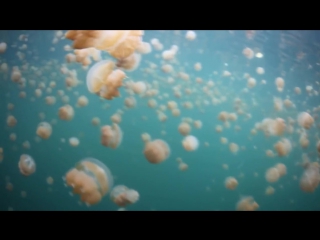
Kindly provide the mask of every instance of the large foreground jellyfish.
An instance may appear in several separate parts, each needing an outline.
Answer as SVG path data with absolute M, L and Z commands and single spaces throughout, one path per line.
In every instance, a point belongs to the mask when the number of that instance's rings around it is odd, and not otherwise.
M 82 49 L 86 48 L 93 47 L 99 50 L 103 50 L 108 52 L 112 56 L 118 59 L 122 59 L 130 56 L 141 45 L 143 30 L 70 30 L 66 33 L 65 37 L 73 41 L 73 49 Z
M 129 204 L 133 204 L 139 200 L 139 194 L 136 190 L 130 189 L 127 187 L 123 185 L 119 185 L 115 187 L 114 187 L 110 194 L 111 198 L 112 201 L 116 204 L 121 207 L 124 207 Z
M 28 176 L 32 174 L 36 171 L 36 165 L 34 159 L 30 156 L 26 154 L 22 154 L 19 161 L 18 166 L 20 170 L 21 174 L 25 175 L 23 176 Z
M 92 158 L 87 158 L 75 164 L 77 165 L 73 168 L 67 173 L 65 178 L 67 185 L 73 187 L 73 193 L 80 195 L 82 201 L 89 205 L 98 204 L 104 196 L 109 192 L 113 185 L 113 178 L 109 169 L 103 163 L 96 159 Z
M 125 77 L 125 73 L 121 70 L 118 69 L 114 70 L 115 65 L 112 61 L 104 60 L 98 62 L 91 67 L 87 74 L 86 82 L 88 90 L 92 93 L 94 93 L 106 99 L 111 100 L 116 97 L 119 97 L 120 95 L 118 88 L 122 87 L 122 82 Z

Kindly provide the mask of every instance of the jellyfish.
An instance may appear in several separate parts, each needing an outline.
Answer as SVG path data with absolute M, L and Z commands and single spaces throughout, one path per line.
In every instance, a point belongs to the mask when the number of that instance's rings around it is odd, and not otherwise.
M 133 54 L 129 56 L 126 58 L 122 59 L 118 59 L 118 60 L 116 64 L 117 67 L 129 72 L 136 70 L 139 65 L 141 61 L 141 55 L 137 53 L 133 53 Z
M 277 142 L 274 146 L 275 149 L 278 154 L 278 156 L 283 157 L 281 156 L 286 156 L 291 152 L 292 148 L 291 142 L 287 139 L 286 138 L 282 138 L 281 140 Z
M 182 144 L 185 149 L 185 150 L 190 151 L 194 151 L 198 149 L 199 145 L 199 141 L 195 136 L 189 135 L 187 136 L 183 139 Z
M 184 136 L 185 136 L 189 135 L 191 131 L 191 127 L 189 123 L 185 122 L 183 122 L 179 125 L 178 129 L 179 133 Z
M 81 201 L 87 203 L 85 204 L 91 205 L 99 203 L 104 196 L 110 191 L 113 185 L 113 177 L 108 167 L 98 160 L 93 158 L 87 158 L 77 163 L 76 166 L 68 171 L 65 177 L 66 185 L 73 187 L 73 193 L 80 195 Z
M 281 92 L 282 92 L 284 87 L 285 83 L 283 79 L 284 78 L 278 77 L 277 77 L 275 81 L 276 86 L 278 91 Z
M 166 160 L 170 155 L 170 147 L 164 140 L 158 139 L 155 140 L 146 142 L 144 150 L 144 155 L 148 162 L 152 163 L 153 164 L 158 164 Z
M 52 132 L 52 128 L 50 124 L 46 122 L 43 122 L 39 123 L 39 124 L 37 128 L 36 134 L 43 139 L 47 139 L 51 136 Z
M 79 139 L 75 137 L 71 137 L 69 140 L 69 144 L 74 147 L 77 147 L 80 143 Z
M 72 106 L 70 105 L 66 105 L 60 108 L 59 109 L 59 113 L 58 111 L 59 117 L 62 120 L 68 121 L 72 120 L 72 119 L 74 116 L 74 110 Z
M 192 41 L 196 39 L 196 33 L 193 31 L 190 30 L 186 32 L 185 38 L 190 41 Z
M 238 181 L 233 177 L 228 177 L 225 181 L 225 187 L 230 190 L 234 190 L 236 189 L 238 185 Z
M 122 82 L 125 77 L 125 73 L 118 69 L 114 70 L 115 65 L 112 61 L 106 60 L 98 62 L 91 67 L 87 74 L 86 81 L 89 92 L 94 93 L 106 99 L 111 100 L 116 97 L 119 97 L 120 95 L 118 88 L 122 87 Z
M 13 127 L 17 124 L 17 120 L 14 116 L 10 115 L 7 117 L 7 124 L 9 127 Z
M 275 190 L 272 186 L 268 186 L 265 191 L 265 194 L 268 195 L 273 195 L 275 191 Z
M 265 177 L 268 182 L 273 183 L 278 181 L 280 177 L 280 174 L 278 168 L 274 167 L 270 168 L 266 171 Z
M 313 117 L 308 113 L 306 112 L 301 112 L 298 116 L 298 124 L 305 129 L 309 130 L 312 125 L 313 125 L 314 121 Z
M 179 166 L 178 167 L 180 171 L 186 171 L 188 169 L 188 165 L 187 164 L 183 162 L 179 162 Z
M 73 41 L 73 49 L 83 49 L 93 47 L 99 50 L 107 51 L 109 54 L 117 59 L 122 59 L 128 57 L 135 52 L 135 51 L 140 45 L 142 40 L 143 30 L 69 30 L 65 36 L 68 39 Z
M 22 154 L 19 161 L 18 166 L 20 170 L 21 174 L 25 175 L 23 176 L 28 176 L 32 174 L 36 171 L 36 165 L 34 159 L 30 156 L 26 154 Z
M 124 207 L 128 205 L 128 204 L 132 204 L 136 203 L 139 199 L 139 194 L 136 190 L 130 189 L 127 187 L 123 185 L 119 185 L 115 187 L 114 187 L 111 192 L 110 195 L 112 201 L 116 204 L 121 207 Z
M 82 107 L 83 107 L 87 106 L 89 101 L 87 97 L 85 96 L 81 96 L 78 98 L 77 105 L 77 106 Z
M 101 144 L 106 147 L 111 147 L 109 148 L 116 149 L 121 144 L 123 136 L 123 133 L 118 124 L 114 123 L 113 122 L 112 126 L 106 125 L 101 128 Z
M 142 94 L 146 91 L 147 87 L 145 83 L 141 81 L 140 81 L 133 83 L 132 88 L 132 89 L 135 94 Z
M 254 211 L 258 209 L 259 207 L 259 206 L 252 196 L 249 196 L 245 197 L 241 197 L 236 206 L 236 210 L 239 211 Z
M 310 193 L 314 192 L 317 187 L 318 187 L 320 179 L 320 174 L 319 169 L 320 167 L 318 163 L 316 162 L 312 162 L 314 163 L 306 163 L 305 165 L 305 169 L 301 177 L 300 182 L 300 186 L 301 190 L 305 192 Z

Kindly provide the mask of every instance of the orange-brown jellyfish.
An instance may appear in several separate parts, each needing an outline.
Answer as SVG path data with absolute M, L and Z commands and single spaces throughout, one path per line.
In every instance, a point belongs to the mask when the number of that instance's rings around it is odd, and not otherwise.
M 81 201 L 87 203 L 85 204 L 91 205 L 99 203 L 104 196 L 110 191 L 113 185 L 113 177 L 109 169 L 103 163 L 96 159 L 92 158 L 86 158 L 76 164 L 75 168 L 70 169 L 65 177 L 66 185 L 73 187 L 73 193 L 80 195 Z
M 64 106 L 60 108 L 59 107 L 59 111 L 58 114 L 60 119 L 62 120 L 71 121 L 74 116 L 74 110 L 72 106 L 70 105 L 66 105 Z
M 310 193 L 314 192 L 317 187 L 318 187 L 320 179 L 319 164 L 316 162 L 312 162 L 314 163 L 306 163 L 305 165 L 305 169 L 300 180 L 300 187 L 302 191 Z
M 114 70 L 115 65 L 112 61 L 105 60 L 98 62 L 90 68 L 89 72 L 88 70 L 86 81 L 88 90 L 92 93 L 94 93 L 106 99 L 111 100 L 116 97 L 120 97 L 120 93 L 118 89 L 122 86 L 122 82 L 125 77 L 125 73 L 121 70 L 118 69 Z
M 168 158 L 170 154 L 170 148 L 168 144 L 164 141 L 160 139 L 155 139 L 157 140 L 150 141 L 145 144 L 144 153 L 145 158 L 151 163 L 153 164 L 157 164 L 162 162 Z
M 130 56 L 140 45 L 142 40 L 143 30 L 70 30 L 66 33 L 65 37 L 73 41 L 73 49 L 81 49 L 93 47 L 99 50 L 103 50 L 108 52 L 112 56 L 118 59 L 122 59 Z
M 236 210 L 239 211 L 254 211 L 258 209 L 259 207 L 259 205 L 255 201 L 253 197 L 249 196 L 247 197 L 241 197 L 241 198 L 238 202 L 236 206 Z
M 25 175 L 23 176 L 28 176 L 32 174 L 36 171 L 36 165 L 34 159 L 30 156 L 26 154 L 22 154 L 19 161 L 18 166 L 20 170 L 21 174 Z
M 126 58 L 120 59 L 117 61 L 116 65 L 117 67 L 125 70 L 126 71 L 130 72 L 136 70 L 139 65 L 141 61 L 141 55 L 137 53 L 133 53 L 133 54 Z
M 309 128 L 313 125 L 314 121 L 313 117 L 308 113 L 306 112 L 301 112 L 298 116 L 298 121 L 299 125 L 305 129 L 311 129 Z
M 43 122 L 39 123 L 39 124 L 37 128 L 36 134 L 43 139 L 47 139 L 51 136 L 52 132 L 52 128 L 50 124 L 46 122 Z
M 128 205 L 128 204 L 132 204 L 136 203 L 139 199 L 139 194 L 136 190 L 130 189 L 127 187 L 123 185 L 119 185 L 115 187 L 114 187 L 111 192 L 110 195 L 112 201 L 116 204 L 121 207 L 124 207 Z
M 106 125 L 101 128 L 101 144 L 106 147 L 111 147 L 109 148 L 115 149 L 121 144 L 122 140 L 123 134 L 118 124 L 114 123 L 113 122 L 112 126 Z

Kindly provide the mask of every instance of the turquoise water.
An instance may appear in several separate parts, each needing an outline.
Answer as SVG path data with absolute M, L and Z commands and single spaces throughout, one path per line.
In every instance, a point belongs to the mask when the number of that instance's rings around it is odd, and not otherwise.
M 82 69 L 80 63 L 66 63 L 65 56 L 68 52 L 64 50 L 64 45 L 72 45 L 72 41 L 63 38 L 54 44 L 55 31 L 0 31 L 0 42 L 7 42 L 7 51 L 0 55 L 0 64 L 8 63 L 9 71 L 0 73 L 1 119 L 0 145 L 3 149 L 3 160 L 0 164 L 0 210 L 117 210 L 121 208 L 110 200 L 110 192 L 97 204 L 89 207 L 80 201 L 79 195 L 71 195 L 72 189 L 66 186 L 62 177 L 80 161 L 89 157 L 98 159 L 110 169 L 114 179 L 114 185 L 124 185 L 139 192 L 139 199 L 136 203 L 126 206 L 125 210 L 235 210 L 237 203 L 242 196 L 252 196 L 259 205 L 258 210 L 320 210 L 318 187 L 313 193 L 304 193 L 299 186 L 299 181 L 304 169 L 296 163 L 302 162 L 302 154 L 307 153 L 311 162 L 318 161 L 316 147 L 319 120 L 315 118 L 315 122 L 308 132 L 309 148 L 302 149 L 299 144 L 298 123 L 294 124 L 295 132 L 283 134 L 292 142 L 292 150 L 287 157 L 267 157 L 265 152 L 282 138 L 278 136 L 265 137 L 261 130 L 255 135 L 249 134 L 255 124 L 266 118 L 283 118 L 288 125 L 287 117 L 296 119 L 300 112 L 310 110 L 313 117 L 318 113 L 312 109 L 319 106 L 319 96 L 313 93 L 311 97 L 306 91 L 306 86 L 311 85 L 315 91 L 319 91 L 319 73 L 317 40 L 319 36 L 318 31 L 256 31 L 253 39 L 247 39 L 245 31 L 196 31 L 197 37 L 192 41 L 185 39 L 186 31 L 144 31 L 143 42 L 149 42 L 155 37 L 163 44 L 163 50 L 152 49 L 151 53 L 143 55 L 138 69 L 126 73 L 129 80 L 159 83 L 159 94 L 155 98 L 159 105 L 167 105 L 167 101 L 176 101 L 181 112 L 180 117 L 174 117 L 169 110 L 164 111 L 168 118 L 165 123 L 159 122 L 156 110 L 148 107 L 147 103 L 150 98 L 134 95 L 138 105 L 132 109 L 124 108 L 124 100 L 128 95 L 123 86 L 120 91 L 121 97 L 110 100 L 101 99 L 88 91 L 86 84 L 87 70 Z M 100 144 L 100 127 L 112 124 L 110 117 L 120 109 L 124 111 L 120 125 L 123 132 L 123 139 L 118 149 L 110 149 Z M 170 147 L 170 157 L 160 164 L 150 164 L 143 155 L 145 145 L 141 138 L 141 133 L 149 133 L 152 139 L 163 139 Z M 183 118 L 201 120 L 203 125 L 201 129 L 192 128 L 191 134 L 199 140 L 199 149 L 190 153 L 182 147 L 183 137 L 177 129 Z M 215 132 L 215 126 L 224 124 L 217 118 L 221 111 L 235 112 L 233 105 L 236 98 L 240 98 L 244 105 L 244 115 L 238 115 L 238 119 L 220 133 Z M 164 61 L 161 56 L 162 51 L 169 49 L 176 44 L 179 48 L 175 58 L 177 62 L 172 64 L 175 72 L 170 74 L 160 71 Z M 74 107 L 75 115 L 71 121 L 59 120 L 58 111 L 65 104 L 58 95 L 57 90 L 63 90 L 70 99 L 69 104 Z M 20 173 L 18 164 L 21 154 L 29 154 L 36 162 L 36 172 L 27 177 Z M 265 176 L 266 170 L 278 163 L 284 163 L 287 168 L 287 174 L 274 183 L 267 183 Z M 60 71 L 62 64 L 77 71 L 77 77 L 82 83 L 70 90 L 66 88 L 64 75 Z M 215 87 L 220 93 L 216 98 L 225 96 L 226 100 L 216 105 L 212 105 L 212 98 L 203 93 L 203 88 L 209 80 L 214 81 Z M 40 141 L 36 136 L 37 125 L 43 121 L 51 123 L 53 131 L 49 139 Z M 17 66 L 21 69 L 27 63 L 27 70 L 20 70 L 27 83 L 23 89 L 9 78 L 13 67 Z M 296 107 L 278 112 L 274 110 L 273 96 L 283 99 L 290 98 Z M 262 58 L 246 59 L 242 52 L 245 46 L 263 54 Z M 41 82 L 47 84 L 40 98 L 35 96 L 35 88 L 28 83 L 34 79 L 37 85 Z M 227 190 L 223 181 L 230 176 L 235 177 L 239 183 L 235 190 Z M 222 136 L 239 145 L 240 149 L 236 154 L 230 152 L 228 145 L 220 142 Z M 246 92 L 247 80 L 242 76 L 248 72 L 256 81 L 256 86 Z M 278 92 L 274 82 L 277 77 L 282 77 L 285 81 L 284 92 Z M 89 105 L 81 108 L 75 106 L 80 95 L 87 96 Z M 6 120 L 11 113 L 17 120 L 16 126 L 8 128 Z M 179 156 L 189 167 L 186 171 L 179 171 L 177 160 Z M 175 98 L 172 87 L 181 85 L 182 98 Z M 68 139 L 72 137 L 76 137 L 81 141 L 78 147 L 69 146 Z M 175 75 L 180 71 L 189 74 L 191 80 L 185 81 Z M 56 96 L 55 105 L 46 105 L 45 96 Z M 101 126 L 92 126 L 91 121 L 94 116 L 100 118 Z M 271 185 L 275 190 L 274 195 L 265 195 L 265 189 Z M 158 66 L 150 75 L 145 70 L 150 68 L 150 61 Z M 51 93 L 45 92 L 51 81 L 57 82 Z M 187 101 L 193 102 L 193 109 L 185 109 L 182 104 Z M 266 73 L 259 76 L 256 72 L 256 67 L 263 67 Z M 202 64 L 202 71 L 196 71 L 193 65 L 198 62 Z M 26 150 L 21 144 L 29 140 L 31 148 Z M 301 95 L 294 94 L 294 87 L 301 87 Z M 222 77 L 223 71 L 230 71 L 232 77 Z M 11 132 L 18 136 L 15 142 L 9 139 Z M 26 91 L 26 98 L 19 98 L 19 91 Z M 17 52 L 25 53 L 25 59 L 19 59 Z M 45 180 L 50 176 L 55 180 L 51 185 Z M 102 59 L 112 59 L 109 54 L 104 52 Z M 9 102 L 15 105 L 13 110 L 6 109 Z M 194 92 L 189 95 L 183 91 L 188 87 Z M 32 67 L 42 71 L 42 75 L 38 76 Z M 167 80 L 171 76 L 176 81 L 170 85 Z M 196 82 L 197 77 L 204 79 L 202 85 Z M 8 182 L 14 186 L 12 190 L 7 190 Z M 39 113 L 45 113 L 44 121 L 39 117 Z M 201 107 L 196 106 L 196 100 L 201 100 Z M 222 164 L 228 164 L 228 170 L 223 168 Z M 27 193 L 24 198 L 21 194 L 22 190 Z M 25 43 L 27 49 L 19 49 Z M 242 130 L 236 131 L 235 126 L 239 126 Z M 265 80 L 267 84 L 261 84 L 261 80 Z M 20 34 L 27 36 L 19 39 Z M 299 59 L 302 52 L 305 56 Z

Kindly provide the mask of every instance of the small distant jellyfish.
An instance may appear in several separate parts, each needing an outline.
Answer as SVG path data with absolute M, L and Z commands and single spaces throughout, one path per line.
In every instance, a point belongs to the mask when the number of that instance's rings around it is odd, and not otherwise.
M 242 54 L 243 52 L 243 54 L 247 59 L 251 59 L 254 58 L 254 51 L 251 49 L 247 47 L 248 48 L 243 49 Z
M 7 117 L 7 125 L 10 127 L 14 127 L 17 123 L 17 119 L 13 116 L 11 115 Z
M 73 147 L 77 147 L 80 143 L 79 139 L 75 137 L 71 137 L 69 140 L 69 144 Z
M 194 120 L 194 127 L 198 129 L 202 128 L 202 122 L 200 120 L 196 120 L 195 122 Z
M 34 159 L 30 156 L 26 154 L 22 154 L 19 161 L 18 166 L 20 170 L 21 174 L 25 175 L 23 176 L 28 176 L 32 174 L 36 171 L 36 165 Z
M 264 69 L 262 67 L 258 67 L 256 70 L 257 73 L 261 75 L 265 73 Z
M 178 167 L 180 171 L 186 171 L 188 169 L 188 165 L 185 163 L 184 162 L 180 162 Z
M 254 78 L 250 77 L 251 78 L 248 78 L 247 82 L 247 86 L 248 88 L 252 88 L 256 86 L 256 80 Z
M 301 93 L 301 89 L 299 87 L 295 87 L 294 90 L 297 95 L 300 95 Z
M 141 81 L 137 81 L 139 82 L 135 82 L 132 87 L 133 92 L 136 94 L 142 94 L 146 91 L 147 87 L 145 83 Z
M 96 159 L 92 158 L 86 158 L 76 164 L 75 168 L 73 168 L 66 173 L 65 180 L 67 185 L 73 188 L 73 193 L 80 195 L 81 201 L 89 205 L 93 205 L 99 203 L 102 199 L 111 189 L 113 185 L 113 177 L 109 169 L 103 163 Z
M 273 195 L 275 191 L 275 190 L 272 186 L 268 186 L 265 191 L 265 194 L 268 195 Z
M 56 100 L 56 98 L 52 96 L 47 96 L 45 99 L 47 105 L 51 105 L 55 104 Z
M 187 40 L 192 41 L 196 39 L 196 33 L 194 31 L 188 30 L 190 31 L 187 31 L 185 36 Z
M 143 152 L 145 157 L 149 163 L 156 164 L 158 164 L 166 160 L 170 155 L 170 148 L 168 144 L 163 140 L 159 139 L 155 139 L 157 140 L 150 141 L 145 144 L 144 152 Z
M 284 138 L 282 139 L 275 144 L 274 147 L 276 151 L 280 157 L 286 156 L 291 152 L 292 148 L 291 142 L 288 139 Z
M 236 189 L 238 185 L 238 181 L 233 177 L 228 177 L 225 181 L 225 187 L 230 190 L 234 190 Z
M 148 133 L 145 133 L 141 134 L 141 137 L 144 143 L 150 142 L 151 141 L 151 137 Z
M 121 207 L 124 207 L 128 205 L 128 204 L 132 204 L 136 203 L 139 199 L 139 194 L 136 190 L 130 189 L 127 187 L 123 185 L 118 185 L 113 188 L 110 194 L 111 200 L 116 204 Z
M 15 141 L 17 139 L 17 135 L 15 133 L 11 133 L 9 136 L 9 138 L 11 141 Z
M 202 67 L 201 63 L 197 62 L 194 66 L 194 68 L 196 71 L 200 71 L 202 68 Z
M 77 106 L 82 107 L 83 107 L 87 106 L 89 101 L 87 97 L 85 96 L 81 96 L 78 98 L 77 105 Z
M 101 144 L 106 147 L 111 147 L 109 148 L 116 149 L 121 144 L 123 136 L 122 130 L 120 128 L 118 124 L 115 123 L 114 122 L 112 126 L 106 125 L 101 128 Z
M 48 177 L 47 177 L 46 181 L 48 185 L 52 185 L 54 183 L 54 179 L 50 176 Z
M 229 149 L 232 153 L 236 154 L 239 150 L 239 146 L 235 143 L 230 143 L 229 145 Z
M 133 97 L 128 97 L 124 100 L 126 101 L 124 102 L 126 107 L 130 109 L 135 107 L 136 105 L 136 99 Z
M 7 44 L 5 42 L 1 42 L 0 45 L 0 54 L 6 53 L 5 52 L 7 48 Z
M 25 141 L 25 143 L 24 141 L 22 145 L 24 149 L 30 149 L 31 146 L 29 141 Z
M 52 132 L 52 128 L 50 124 L 46 122 L 43 122 L 39 123 L 39 124 L 37 128 L 36 134 L 43 139 L 47 139 L 51 136 Z
M 287 174 L 287 169 L 285 165 L 281 163 L 279 163 L 275 165 L 275 169 L 276 167 L 279 173 L 280 178 L 281 177 Z
M 275 81 L 276 86 L 278 91 L 281 92 L 282 92 L 284 87 L 285 83 L 283 79 L 284 78 L 278 77 L 277 77 Z
M 298 124 L 305 129 L 310 129 L 314 122 L 314 119 L 313 118 L 309 113 L 305 112 L 301 112 L 298 116 Z
M 100 119 L 98 117 L 94 117 L 91 122 L 92 122 L 92 125 L 96 126 L 100 125 Z
M 179 125 L 178 129 L 179 133 L 184 136 L 190 135 L 189 134 L 191 131 L 191 125 L 190 127 L 189 123 L 183 122 Z
M 59 113 L 58 111 L 59 117 L 62 120 L 68 121 L 72 120 L 72 119 L 74 116 L 74 111 L 73 107 L 69 105 L 66 105 L 60 108 L 59 109 Z
M 259 205 L 255 201 L 253 197 L 249 196 L 247 197 L 241 197 L 241 198 L 238 202 L 236 206 L 236 210 L 239 211 L 254 211 L 258 209 L 259 207 Z
M 187 136 L 183 139 L 182 144 L 185 150 L 190 151 L 194 151 L 198 149 L 199 145 L 199 141 L 195 136 L 189 135 Z

